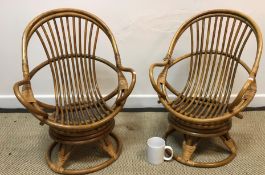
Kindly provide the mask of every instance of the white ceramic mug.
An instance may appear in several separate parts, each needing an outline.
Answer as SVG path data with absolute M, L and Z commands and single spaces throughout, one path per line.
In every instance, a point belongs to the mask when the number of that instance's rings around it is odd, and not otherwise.
M 165 140 L 159 137 L 151 137 L 153 138 L 149 138 L 147 142 L 148 147 L 147 150 L 147 159 L 149 163 L 156 165 L 160 164 L 166 160 L 171 160 L 173 156 L 173 151 L 172 147 L 168 146 L 165 145 Z M 169 157 L 166 157 L 165 155 L 165 151 L 166 149 L 170 150 L 171 154 Z

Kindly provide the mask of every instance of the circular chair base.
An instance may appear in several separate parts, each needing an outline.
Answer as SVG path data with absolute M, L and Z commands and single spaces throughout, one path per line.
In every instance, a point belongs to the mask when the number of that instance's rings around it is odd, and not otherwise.
M 219 136 L 222 140 L 225 145 L 226 145 L 230 152 L 230 155 L 226 158 L 223 160 L 215 162 L 196 162 L 192 160 L 191 160 L 193 152 L 196 150 L 197 144 L 200 138 L 198 137 L 196 137 L 184 135 L 185 136 L 185 140 L 183 142 L 183 149 L 182 156 L 181 156 L 174 154 L 173 158 L 177 161 L 183 164 L 194 167 L 208 168 L 212 168 L 222 166 L 227 164 L 233 160 L 235 158 L 236 154 L 236 149 L 237 151 L 236 145 L 232 138 L 230 137 L 228 133 L 225 134 L 221 136 Z M 167 137 L 171 134 L 176 131 L 174 128 L 170 128 L 166 133 L 164 136 L 164 139 L 167 140 Z
M 121 142 L 117 136 L 113 133 L 110 133 L 109 136 L 113 138 L 113 139 L 116 143 L 116 149 L 114 149 L 112 144 L 108 136 L 105 139 L 107 140 L 103 140 L 100 145 L 102 149 L 106 151 L 110 157 L 108 160 L 102 163 L 95 166 L 84 169 L 68 169 L 64 167 L 64 162 L 68 159 L 70 155 L 72 150 L 68 152 L 66 151 L 65 144 L 63 144 L 56 142 L 52 143 L 49 148 L 46 154 L 46 160 L 48 165 L 54 172 L 62 174 L 85 174 L 94 172 L 102 169 L 108 166 L 114 162 L 116 160 L 117 160 L 121 153 L 122 146 Z M 52 153 L 57 144 L 61 144 L 60 147 L 61 145 L 58 155 L 58 161 L 56 162 L 52 161 Z M 64 156 L 60 156 L 63 152 Z M 72 146 L 74 145 L 69 145 Z

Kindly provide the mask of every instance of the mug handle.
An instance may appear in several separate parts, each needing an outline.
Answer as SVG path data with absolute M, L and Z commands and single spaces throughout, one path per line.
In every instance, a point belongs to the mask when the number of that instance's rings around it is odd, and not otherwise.
M 165 151 L 166 149 L 170 150 L 171 154 L 169 157 L 164 156 L 164 160 L 168 161 L 172 159 L 173 157 L 173 150 L 171 146 L 165 146 Z

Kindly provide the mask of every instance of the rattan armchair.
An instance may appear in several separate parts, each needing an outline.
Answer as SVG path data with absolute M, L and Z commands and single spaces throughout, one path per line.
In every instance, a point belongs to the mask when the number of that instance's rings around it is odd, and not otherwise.
M 176 33 L 171 43 L 167 54 L 162 63 L 158 63 L 151 65 L 149 73 L 150 79 L 153 87 L 158 94 L 159 100 L 169 112 L 168 120 L 169 122 L 169 128 L 165 135 L 165 139 L 175 131 L 182 133 L 184 136 L 182 151 L 182 155 L 174 155 L 175 160 L 190 166 L 201 167 L 215 167 L 224 165 L 233 160 L 237 152 L 236 144 L 230 136 L 229 131 L 232 125 L 232 116 L 242 118 L 241 111 L 244 110 L 254 97 L 256 90 L 256 75 L 258 70 L 262 49 L 262 36 L 258 27 L 252 19 L 242 13 L 230 10 L 211 10 L 199 14 L 185 22 Z M 229 150 L 229 156 L 223 160 L 215 162 L 193 161 L 192 156 L 200 139 L 211 137 L 220 137 Z M 174 69 L 175 65 L 184 60 L 188 60 L 189 69 L 189 73 L 187 77 L 187 83 L 181 91 L 177 91 L 175 87 L 168 80 L 168 75 L 169 69 Z M 257 44 L 254 63 L 250 68 L 241 58 L 243 50 L 251 35 Z M 230 99 L 233 86 L 237 71 L 239 66 L 246 70 L 248 77 L 234 100 Z M 190 44 L 188 53 L 176 58 L 172 57 L 176 44 L 178 44 L 179 39 L 185 32 L 189 34 Z M 163 69 L 155 81 L 153 72 L 155 67 L 159 67 Z M 169 92 L 174 95 L 174 99 L 170 98 Z
M 87 12 L 75 9 L 57 9 L 43 13 L 32 20 L 26 28 L 23 35 L 22 46 L 22 58 L 23 80 L 18 82 L 14 86 L 14 92 L 19 101 L 24 105 L 27 110 L 40 120 L 40 124 L 47 124 L 49 127 L 49 134 L 54 141 L 49 148 L 46 157 L 48 165 L 52 170 L 58 173 L 69 174 L 82 174 L 97 171 L 113 163 L 120 155 L 122 146 L 120 141 L 116 135 L 112 132 L 115 124 L 114 117 L 122 110 L 127 98 L 132 91 L 136 81 L 136 74 L 131 68 L 127 68 L 122 66 L 118 49 L 113 35 L 105 23 L 95 16 Z M 68 168 L 65 163 L 70 157 L 77 145 L 90 144 L 96 144 L 109 155 L 109 159 L 102 163 L 79 169 Z M 33 92 L 31 78 L 47 65 L 50 69 L 53 80 L 55 99 L 55 105 L 48 104 L 40 101 L 35 98 Z M 118 81 L 117 86 L 112 92 L 106 95 L 102 94 L 98 81 L 96 70 L 98 64 L 104 64 L 103 68 L 108 67 L 115 72 Z M 39 40 L 44 50 L 47 59 L 31 70 L 29 70 L 28 55 L 28 46 L 32 36 L 36 36 Z M 114 53 L 115 64 L 96 55 L 96 49 L 98 38 L 104 35 L 110 44 Z M 124 72 L 129 72 L 131 75 L 131 83 L 128 85 Z M 107 103 L 112 100 L 112 106 Z M 51 110 L 51 114 L 46 112 Z

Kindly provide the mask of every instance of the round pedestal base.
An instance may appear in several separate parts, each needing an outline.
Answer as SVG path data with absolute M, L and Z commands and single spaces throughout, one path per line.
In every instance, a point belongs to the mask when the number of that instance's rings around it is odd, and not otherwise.
M 213 162 L 196 162 L 192 160 L 192 156 L 195 150 L 200 139 L 200 137 L 196 137 L 187 135 L 184 135 L 183 147 L 181 156 L 175 154 L 173 157 L 174 159 L 183 164 L 194 167 L 198 167 L 209 168 L 222 166 L 227 164 L 233 160 L 235 158 L 237 149 L 235 143 L 229 135 L 228 132 L 227 133 L 220 136 L 219 136 L 222 140 L 225 145 L 226 145 L 230 152 L 230 155 L 226 158 L 224 160 Z M 175 131 L 177 131 L 175 129 L 171 127 L 166 133 L 164 137 L 165 140 L 167 140 L 167 137 Z
M 122 146 L 120 141 L 116 135 L 112 133 L 109 134 L 109 135 L 98 142 L 98 145 L 109 155 L 109 159 L 106 161 L 100 164 L 96 165 L 95 166 L 83 169 L 68 169 L 64 166 L 66 161 L 69 159 L 75 145 L 68 145 L 61 143 L 55 142 L 51 144 L 46 154 L 46 160 L 48 164 L 48 165 L 54 172 L 62 174 L 85 174 L 94 172 L 102 169 L 108 166 L 114 162 L 119 157 L 121 152 Z M 59 143 L 59 148 L 57 156 L 57 161 L 53 161 L 51 157 L 52 157 L 52 154 L 55 150 L 56 145 L 58 145 Z M 115 144 L 117 148 L 114 148 L 114 143 L 110 140 L 112 140 L 117 143 Z M 109 138 L 111 137 L 112 139 Z

